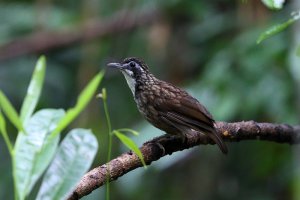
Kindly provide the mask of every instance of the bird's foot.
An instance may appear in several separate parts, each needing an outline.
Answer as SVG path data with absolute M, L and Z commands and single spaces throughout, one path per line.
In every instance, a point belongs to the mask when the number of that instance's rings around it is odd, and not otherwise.
M 166 153 L 165 146 L 168 146 L 170 143 L 170 141 L 177 141 L 184 142 L 186 138 L 179 135 L 176 135 L 166 134 L 161 136 L 152 139 L 152 140 L 145 142 L 144 145 L 146 145 L 150 144 L 158 146 L 161 151 L 162 151 L 162 155 L 165 155 Z

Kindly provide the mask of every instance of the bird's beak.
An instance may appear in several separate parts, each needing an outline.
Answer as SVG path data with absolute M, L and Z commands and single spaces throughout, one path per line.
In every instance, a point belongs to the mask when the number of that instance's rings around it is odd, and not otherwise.
M 108 63 L 107 66 L 110 67 L 120 69 L 122 69 L 122 65 L 119 63 Z

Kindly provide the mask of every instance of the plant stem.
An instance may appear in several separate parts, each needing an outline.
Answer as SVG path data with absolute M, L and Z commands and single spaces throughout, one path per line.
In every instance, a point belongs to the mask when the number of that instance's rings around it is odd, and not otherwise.
M 103 103 L 105 115 L 107 123 L 108 129 L 108 146 L 107 163 L 111 160 L 112 142 L 112 131 L 110 118 L 108 110 L 107 101 L 106 91 L 105 88 L 102 90 L 103 98 Z M 107 167 L 107 175 L 106 192 L 106 200 L 109 200 L 110 198 L 110 185 L 109 181 L 110 177 L 110 168 L 108 164 Z
M 3 117 L 2 113 L 0 109 L 0 131 L 3 137 L 9 151 L 11 158 L 13 154 L 13 146 L 8 136 L 6 129 L 6 124 L 4 116 Z
M 11 157 L 13 156 L 13 146 L 10 140 L 6 131 L 7 130 L 3 130 L 2 135 L 7 146 Z

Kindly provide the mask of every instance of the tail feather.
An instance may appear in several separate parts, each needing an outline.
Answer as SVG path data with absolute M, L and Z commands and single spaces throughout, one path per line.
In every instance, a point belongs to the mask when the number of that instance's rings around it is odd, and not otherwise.
M 228 152 L 228 149 L 222 138 L 218 135 L 218 134 L 215 130 L 212 132 L 208 132 L 206 133 L 219 147 L 221 151 L 225 154 L 229 153 Z

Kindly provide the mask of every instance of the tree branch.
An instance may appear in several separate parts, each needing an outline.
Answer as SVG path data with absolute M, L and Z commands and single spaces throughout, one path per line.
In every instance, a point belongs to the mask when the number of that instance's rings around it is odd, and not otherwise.
M 259 123 L 252 121 L 232 123 L 218 122 L 214 125 L 217 131 L 223 138 L 226 142 L 237 142 L 243 140 L 260 140 L 271 141 L 279 143 L 298 144 L 300 143 L 300 125 L 296 126 L 292 126 L 283 124 Z M 127 152 L 112 160 L 108 163 L 93 169 L 84 175 L 77 187 L 69 197 L 68 199 L 71 200 L 79 199 L 105 184 L 107 180 L 107 165 L 109 165 L 110 170 L 109 181 L 113 181 L 127 173 L 139 167 L 142 167 L 142 164 L 137 156 L 131 152 Z M 211 139 L 204 135 L 196 135 L 187 137 L 184 141 L 182 139 L 174 137 L 170 137 L 167 135 L 151 140 L 145 143 L 140 149 L 142 151 L 145 161 L 148 165 L 166 155 L 170 155 L 175 152 L 190 148 L 202 144 L 214 144 Z
M 81 42 L 87 41 L 93 39 L 111 35 L 115 33 L 121 32 L 128 31 L 136 27 L 148 24 L 154 21 L 160 17 L 159 11 L 155 9 L 139 10 L 139 13 L 132 11 L 121 11 L 110 17 L 109 19 L 101 21 L 99 20 L 90 20 L 86 22 L 80 26 L 58 31 L 54 32 L 45 32 L 47 31 L 37 32 L 32 34 L 12 41 L 4 45 L 0 46 L 0 60 L 2 60 L 19 56 L 32 53 L 41 53 L 53 49 Z

